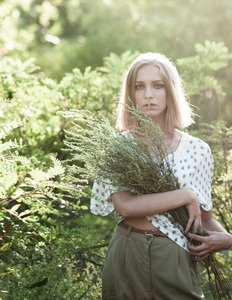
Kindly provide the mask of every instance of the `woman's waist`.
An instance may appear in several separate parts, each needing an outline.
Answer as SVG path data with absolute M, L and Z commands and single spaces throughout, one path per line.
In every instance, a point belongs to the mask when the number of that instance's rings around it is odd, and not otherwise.
M 139 229 L 146 230 L 153 230 L 158 229 L 151 223 L 150 223 L 146 217 L 138 217 L 140 218 L 134 217 L 131 217 L 123 219 L 121 223 L 126 224 Z

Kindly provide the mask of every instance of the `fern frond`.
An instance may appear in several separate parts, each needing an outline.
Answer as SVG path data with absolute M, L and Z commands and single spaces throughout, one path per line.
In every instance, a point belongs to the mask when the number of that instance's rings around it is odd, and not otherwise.
M 23 122 L 18 120 L 14 120 L 11 122 L 3 124 L 5 123 L 1 123 L 0 126 L 0 140 L 2 139 L 9 133 L 13 130 L 26 124 L 26 122 Z
M 47 177 L 45 172 L 37 168 L 33 170 L 29 173 L 32 179 L 36 181 L 42 181 L 46 180 L 46 176 Z
M 8 141 L 8 142 L 1 144 L 0 145 L 0 153 L 10 150 L 20 147 L 21 147 L 16 141 L 16 143 L 11 140 Z
M 65 168 L 62 166 L 61 161 L 60 161 L 54 157 L 51 157 L 51 159 L 53 162 L 54 166 L 49 168 L 49 170 L 48 170 L 46 175 L 47 179 L 49 179 L 54 178 L 54 177 L 59 175 L 63 175 L 65 171 Z
M 23 165 L 27 165 L 31 164 L 31 159 L 25 156 L 18 155 L 16 156 L 15 154 L 14 159 L 14 161 L 19 163 Z
M 4 155 L 0 155 L 0 171 L 3 175 L 4 172 L 15 171 L 17 169 L 17 165 L 15 161 L 13 160 L 8 160 Z

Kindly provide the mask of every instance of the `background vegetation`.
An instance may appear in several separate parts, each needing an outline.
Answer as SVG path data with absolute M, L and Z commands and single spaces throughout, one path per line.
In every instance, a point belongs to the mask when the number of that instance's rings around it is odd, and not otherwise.
M 53 0 L 49 1 L 33 0 L 3 0 L 0 5 L 1 25 L 0 32 L 0 119 L 0 208 L 0 299 L 100 299 L 100 277 L 105 248 L 116 223 L 111 217 L 103 218 L 91 215 L 88 210 L 91 185 L 68 175 L 68 167 L 62 162 L 70 155 L 63 150 L 64 129 L 72 129 L 72 124 L 56 112 L 73 108 L 87 109 L 93 112 L 102 111 L 113 122 L 121 82 L 127 66 L 139 52 L 151 51 L 160 52 L 173 59 L 184 80 L 186 90 L 197 115 L 196 124 L 189 129 L 194 135 L 202 138 L 210 144 L 215 160 L 215 173 L 212 191 L 215 217 L 230 231 L 232 223 L 231 216 L 231 165 L 232 121 L 230 113 L 232 108 L 231 67 L 231 43 L 230 34 L 232 26 L 231 13 L 232 5 L 230 1 L 199 0 L 135 1 L 107 0 L 102 1 L 84 0 Z M 231 273 L 231 253 L 226 255 L 218 254 L 219 258 Z M 203 281 L 206 298 L 211 299 L 210 293 Z

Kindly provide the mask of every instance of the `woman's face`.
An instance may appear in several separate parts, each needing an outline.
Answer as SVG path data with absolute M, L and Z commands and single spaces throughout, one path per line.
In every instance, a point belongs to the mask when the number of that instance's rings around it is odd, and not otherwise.
M 156 123 L 160 123 L 165 121 L 167 104 L 166 97 L 166 93 L 164 85 L 164 81 L 162 79 L 160 74 L 160 70 L 157 66 L 151 65 L 145 65 L 138 70 L 135 82 L 135 103 L 138 107 L 138 109 L 147 115 L 151 116 Z

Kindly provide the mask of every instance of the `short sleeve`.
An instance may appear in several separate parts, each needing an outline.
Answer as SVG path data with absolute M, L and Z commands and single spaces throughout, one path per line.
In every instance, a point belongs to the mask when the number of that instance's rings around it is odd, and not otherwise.
M 93 186 L 92 192 L 92 196 L 90 202 L 90 211 L 94 214 L 98 215 L 105 216 L 109 214 L 115 210 L 113 203 L 111 199 L 111 194 L 116 191 L 114 187 L 109 183 L 103 184 L 95 180 Z
M 204 210 L 208 211 L 212 209 L 211 190 L 211 186 L 213 174 L 214 164 L 213 159 L 210 148 L 209 147 L 206 143 L 202 143 L 199 148 L 199 154 L 197 162 L 198 162 L 194 167 L 194 171 L 190 180 L 190 187 L 196 194 L 198 198 L 199 204 Z

